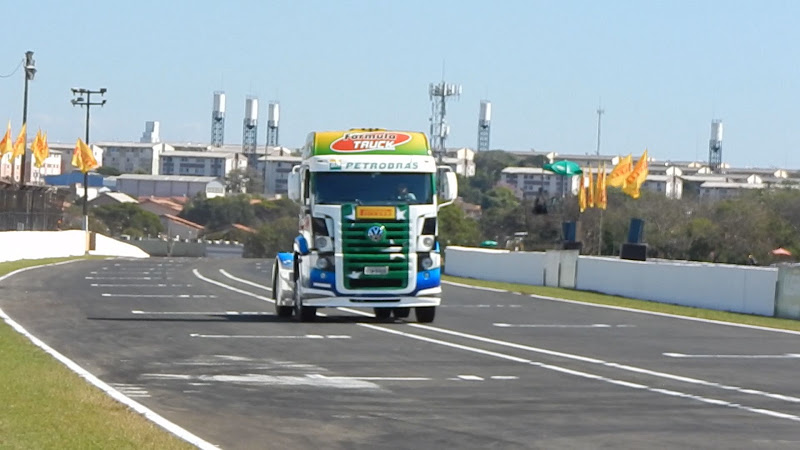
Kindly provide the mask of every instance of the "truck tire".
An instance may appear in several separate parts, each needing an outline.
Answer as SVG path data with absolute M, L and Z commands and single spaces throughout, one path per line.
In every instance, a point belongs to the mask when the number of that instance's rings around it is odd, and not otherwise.
M 280 318 L 289 318 L 292 316 L 293 312 L 293 308 L 290 306 L 281 306 L 276 303 L 275 307 L 275 311 L 276 315 Z
M 401 307 L 399 308 L 394 308 L 393 310 L 393 314 L 395 318 L 400 319 L 404 319 L 409 317 L 410 313 L 410 308 L 408 307 Z
M 416 317 L 418 322 L 423 323 L 430 323 L 434 321 L 436 311 L 436 307 L 432 306 L 428 307 L 416 307 L 415 310 Z
M 302 301 L 299 295 L 298 290 L 298 286 L 295 286 L 294 297 L 294 304 L 293 309 L 296 317 L 299 321 L 304 322 L 311 322 L 316 320 L 316 309 L 318 308 L 313 307 L 303 306 Z
M 382 321 L 389 320 L 391 316 L 392 312 L 392 308 L 373 308 L 374 310 L 374 314 L 377 319 Z

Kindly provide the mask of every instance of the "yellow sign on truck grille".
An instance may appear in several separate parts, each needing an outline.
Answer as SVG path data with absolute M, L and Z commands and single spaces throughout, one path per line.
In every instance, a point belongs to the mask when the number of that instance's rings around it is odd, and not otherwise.
M 392 206 L 356 206 L 356 219 L 363 219 L 367 220 L 380 219 L 385 219 L 394 220 L 396 217 L 396 208 Z

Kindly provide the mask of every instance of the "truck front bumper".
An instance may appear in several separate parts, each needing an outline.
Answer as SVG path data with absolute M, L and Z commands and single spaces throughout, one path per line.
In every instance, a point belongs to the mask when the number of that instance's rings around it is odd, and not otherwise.
M 435 288 L 420 291 L 418 296 L 406 296 L 402 295 L 394 296 L 359 296 L 342 294 L 335 296 L 331 291 L 319 290 L 315 289 L 303 290 L 302 296 L 303 298 L 302 302 L 303 306 L 322 308 L 333 307 L 372 308 L 428 307 L 437 306 L 441 304 L 441 288 Z

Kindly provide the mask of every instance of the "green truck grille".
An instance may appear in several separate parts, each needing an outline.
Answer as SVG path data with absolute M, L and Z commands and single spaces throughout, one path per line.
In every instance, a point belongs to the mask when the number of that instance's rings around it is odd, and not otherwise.
M 361 289 L 378 290 L 401 289 L 408 286 L 409 274 L 409 233 L 408 206 L 397 206 L 394 220 L 388 218 L 374 219 L 356 219 L 356 205 L 342 205 L 342 239 L 344 288 L 354 290 Z

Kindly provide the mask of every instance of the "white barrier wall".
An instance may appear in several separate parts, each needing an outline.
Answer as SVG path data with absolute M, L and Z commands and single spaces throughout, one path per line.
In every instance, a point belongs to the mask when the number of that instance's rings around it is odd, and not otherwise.
M 492 281 L 543 285 L 544 279 L 545 254 L 540 252 L 511 252 L 504 250 L 448 246 L 445 251 L 445 270 L 448 275 Z
M 86 244 L 86 233 L 81 230 L 68 230 L 64 231 L 14 231 L 0 232 L 0 262 L 27 259 L 36 259 L 60 257 L 81 256 L 85 254 Z M 149 257 L 146 253 L 131 245 L 97 234 L 96 239 L 96 249 L 90 253 L 97 255 L 114 256 Z
M 635 261 L 596 257 L 580 256 L 578 263 L 576 285 L 577 289 L 687 306 L 769 316 L 774 315 L 776 285 L 778 273 L 777 268 L 667 261 Z
M 525 252 L 516 252 L 452 246 L 446 248 L 446 274 L 460 277 L 534 285 L 545 285 L 545 267 L 548 267 L 547 284 L 568 287 L 572 282 L 576 289 L 666 303 L 710 309 L 771 316 L 775 314 L 776 284 L 778 280 L 778 269 L 773 267 L 758 267 L 671 261 L 635 261 L 610 258 L 583 256 L 578 257 L 576 272 L 571 273 L 576 252 Z M 560 266 L 558 276 L 553 271 Z

